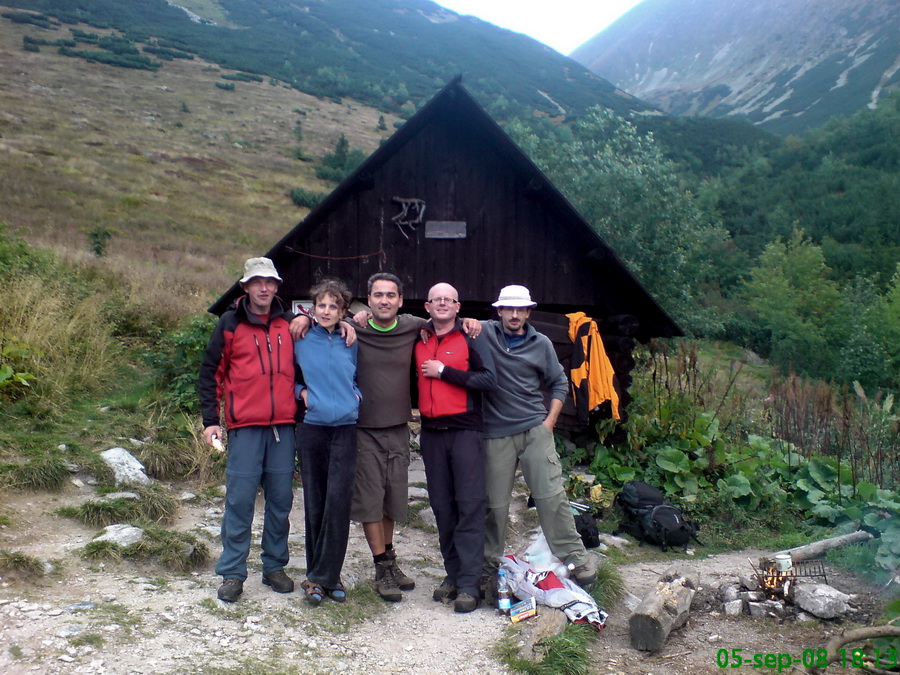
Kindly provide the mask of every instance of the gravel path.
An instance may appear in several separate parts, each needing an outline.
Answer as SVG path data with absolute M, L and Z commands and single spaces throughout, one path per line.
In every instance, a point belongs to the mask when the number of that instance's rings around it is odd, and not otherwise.
M 0 579 L 0 673 L 180 674 L 385 673 L 510 675 L 496 656 L 496 646 L 509 632 L 509 622 L 487 607 L 468 614 L 454 614 L 452 606 L 433 602 L 430 594 L 443 577 L 436 535 L 428 526 L 406 526 L 397 532 L 395 542 L 404 570 L 418 581 L 401 603 L 383 603 L 370 587 L 373 566 L 360 526 L 353 525 L 343 580 L 352 590 L 346 604 L 325 600 L 320 607 L 310 607 L 299 593 L 276 594 L 260 582 L 258 547 L 251 554 L 251 574 L 239 603 L 227 604 L 215 599 L 220 579 L 209 568 L 185 575 L 170 574 L 151 564 L 85 562 L 78 553 L 97 531 L 55 514 L 60 507 L 79 505 L 95 496 L 83 475 L 79 485 L 69 484 L 61 494 L 3 493 L 0 512 L 10 523 L 0 527 L 0 549 L 18 551 L 48 562 L 56 569 L 37 582 L 24 582 L 8 575 Z M 649 655 L 632 649 L 628 633 L 629 599 L 609 609 L 608 628 L 590 639 L 588 672 L 592 675 L 667 675 L 721 672 L 716 660 L 721 650 L 742 649 L 745 654 L 789 653 L 796 656 L 821 644 L 840 627 L 826 623 L 796 624 L 722 615 L 717 589 L 721 583 L 747 571 L 761 551 L 743 551 L 704 556 L 700 550 L 695 558 L 671 552 L 659 560 L 630 563 L 620 568 L 632 601 L 642 596 L 674 560 L 694 565 L 702 583 L 687 625 L 672 634 L 661 652 Z M 183 504 L 173 528 L 198 533 L 208 539 L 213 557 L 217 557 L 221 500 L 203 504 L 191 499 Z M 296 491 L 289 572 L 299 582 L 303 568 L 302 495 Z M 424 473 L 418 460 L 410 472 L 411 500 L 424 498 Z M 533 518 L 523 510 L 524 492 L 511 516 L 519 531 L 528 531 Z M 876 594 L 859 587 L 860 598 L 877 605 Z M 259 541 L 261 518 L 256 519 L 254 543 Z M 434 520 L 427 508 L 420 514 L 424 523 Z
M 320 607 L 310 607 L 299 592 L 303 560 L 302 495 L 298 489 L 292 519 L 291 550 L 294 556 L 287 569 L 298 582 L 298 591 L 281 595 L 261 584 L 257 549 L 263 502 L 258 503 L 250 574 L 241 600 L 231 605 L 215 599 L 220 578 L 209 569 L 186 575 L 170 575 L 158 567 L 125 562 L 100 564 L 83 561 L 77 553 L 97 532 L 53 513 L 62 506 L 81 504 L 95 495 L 83 479 L 81 488 L 70 484 L 62 494 L 47 495 L 6 493 L 3 508 L 13 524 L 0 530 L 0 547 L 57 563 L 58 571 L 35 583 L 9 577 L 0 579 L 0 673 L 207 673 L 211 672 L 382 673 L 509 673 L 495 657 L 494 646 L 504 634 L 508 623 L 487 607 L 465 615 L 454 614 L 452 606 L 434 602 L 430 594 L 443 577 L 436 535 L 427 528 L 408 526 L 397 532 L 395 544 L 407 573 L 417 579 L 417 587 L 399 603 L 382 603 L 367 586 L 374 569 L 360 526 L 354 524 L 343 578 L 349 587 L 359 586 L 343 606 L 326 599 Z M 173 528 L 197 532 L 209 539 L 214 558 L 222 506 L 185 502 Z M 425 481 L 420 460 L 413 465 L 409 479 L 414 485 Z M 412 487 L 413 495 L 425 492 Z M 429 508 L 421 514 L 428 520 Z

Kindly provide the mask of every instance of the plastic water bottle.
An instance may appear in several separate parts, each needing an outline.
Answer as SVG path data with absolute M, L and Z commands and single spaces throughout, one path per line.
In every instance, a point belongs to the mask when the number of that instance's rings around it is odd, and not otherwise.
M 511 593 L 505 571 L 506 570 L 500 569 L 498 573 L 498 612 L 500 615 L 509 616 L 510 614 L 511 602 Z

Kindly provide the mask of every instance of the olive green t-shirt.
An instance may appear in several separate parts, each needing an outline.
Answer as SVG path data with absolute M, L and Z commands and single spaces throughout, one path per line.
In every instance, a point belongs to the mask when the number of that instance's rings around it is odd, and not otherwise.
M 388 331 L 378 330 L 369 325 L 362 327 L 356 326 L 359 346 L 357 372 L 357 383 L 362 395 L 357 426 L 369 428 L 383 428 L 406 423 L 411 419 L 410 371 L 413 349 L 425 320 L 412 315 L 398 314 L 396 327 Z

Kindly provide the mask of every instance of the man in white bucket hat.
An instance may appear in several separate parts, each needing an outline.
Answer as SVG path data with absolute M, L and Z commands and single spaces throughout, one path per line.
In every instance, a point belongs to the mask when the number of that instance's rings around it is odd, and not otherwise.
M 483 590 L 487 603 L 494 600 L 499 559 L 504 553 L 511 497 L 517 465 L 521 463 L 522 473 L 535 501 L 541 527 L 553 554 L 569 566 L 571 579 L 585 588 L 596 579 L 596 558 L 586 550 L 579 534 L 565 493 L 560 462 L 555 446 L 553 430 L 568 392 L 568 380 L 550 340 L 527 322 L 536 303 L 532 300 L 529 289 L 520 285 L 510 285 L 501 289 L 494 306 L 501 320 L 482 321 L 483 330 L 494 359 L 497 377 L 497 388 L 484 394 L 484 430 L 488 503 L 486 523 Z M 551 399 L 549 412 L 545 406 L 542 390 L 549 390 Z

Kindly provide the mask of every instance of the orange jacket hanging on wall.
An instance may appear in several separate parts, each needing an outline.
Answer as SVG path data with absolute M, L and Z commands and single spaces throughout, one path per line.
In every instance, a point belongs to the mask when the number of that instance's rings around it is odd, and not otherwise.
M 610 401 L 613 419 L 620 420 L 618 395 L 613 385 L 614 371 L 605 350 L 596 322 L 582 312 L 578 312 L 565 315 L 570 319 L 569 336 L 575 345 L 571 363 L 571 379 L 573 387 L 573 395 L 579 420 L 585 423 L 589 420 L 589 413 L 606 401 Z

